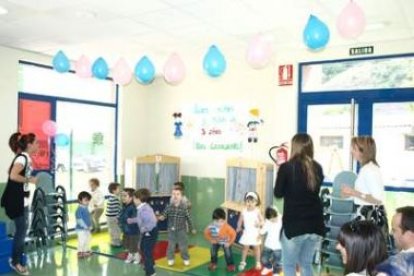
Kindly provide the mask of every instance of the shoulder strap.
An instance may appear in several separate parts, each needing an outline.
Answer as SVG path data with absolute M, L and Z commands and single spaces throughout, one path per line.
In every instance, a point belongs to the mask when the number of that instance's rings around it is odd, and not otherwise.
M 20 153 L 16 155 L 13 159 L 8 171 L 8 174 L 12 173 L 11 172 L 11 170 L 15 162 L 18 157 L 23 156 L 25 160 L 25 162 L 24 166 L 23 171 L 26 172 L 26 170 L 28 163 L 27 156 L 23 154 Z

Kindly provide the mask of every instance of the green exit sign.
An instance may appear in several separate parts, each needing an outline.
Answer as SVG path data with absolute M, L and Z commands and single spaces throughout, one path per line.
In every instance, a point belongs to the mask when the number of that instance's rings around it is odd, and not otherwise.
M 362 47 L 350 48 L 349 51 L 349 55 L 353 56 L 354 55 L 364 55 L 373 54 L 374 52 L 374 46 L 364 46 L 366 47 Z

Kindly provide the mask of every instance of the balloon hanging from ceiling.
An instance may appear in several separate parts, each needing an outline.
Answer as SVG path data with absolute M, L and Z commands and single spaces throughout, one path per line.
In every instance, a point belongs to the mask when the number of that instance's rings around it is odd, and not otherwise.
M 43 133 L 47 135 L 48 136 L 52 136 L 56 135 L 57 129 L 57 125 L 55 121 L 51 120 L 45 120 L 42 125 L 42 129 Z
M 313 15 L 310 15 L 306 26 L 303 33 L 304 43 L 305 41 L 306 46 L 312 50 L 319 50 L 325 47 L 329 41 L 330 35 L 329 29 L 326 24 Z
M 70 69 L 70 62 L 66 55 L 65 55 L 63 51 L 59 50 L 54 57 L 52 62 L 54 70 L 55 70 L 60 73 L 64 73 L 69 71 Z
M 56 134 L 55 138 L 54 136 L 54 141 L 57 146 L 65 146 L 69 145 L 70 140 L 68 136 L 67 135 L 63 133 L 58 133 L 60 134 Z
M 345 38 L 350 39 L 354 39 L 363 33 L 366 24 L 366 20 L 364 12 L 354 1 L 350 1 L 345 7 L 340 14 L 337 19 L 337 29 L 340 35 Z
M 218 77 L 222 75 L 226 69 L 226 61 L 224 56 L 218 48 L 217 46 L 213 45 L 212 45 L 204 57 L 203 63 L 203 67 L 207 74 L 212 77 Z
M 92 76 L 91 65 L 90 61 L 85 55 L 81 55 L 79 59 L 75 62 L 75 71 L 76 75 L 82 78 L 88 78 Z
M 184 78 L 186 73 L 186 69 L 184 64 L 182 60 L 178 54 L 176 53 L 172 53 L 168 59 L 164 66 L 164 80 L 168 83 L 174 85 L 176 85 L 180 83 Z
M 135 73 L 135 76 L 138 81 L 139 82 L 143 84 L 148 84 L 152 82 L 154 80 L 155 76 L 155 68 L 153 64 L 150 59 L 146 56 L 143 56 L 136 65 L 134 75 Z
M 250 42 L 248 46 L 246 55 L 246 59 L 249 65 L 255 69 L 259 69 L 263 68 L 267 66 L 271 58 L 272 54 L 272 47 L 269 41 L 267 41 L 264 37 L 260 35 L 256 35 Z
M 112 76 L 115 83 L 121 85 L 126 85 L 131 82 L 132 78 L 132 71 L 127 63 L 124 58 L 120 58 L 112 69 Z
M 93 64 L 92 68 L 92 72 L 95 77 L 99 79 L 105 79 L 107 78 L 109 73 L 109 69 L 107 64 L 105 60 L 101 57 L 99 57 Z

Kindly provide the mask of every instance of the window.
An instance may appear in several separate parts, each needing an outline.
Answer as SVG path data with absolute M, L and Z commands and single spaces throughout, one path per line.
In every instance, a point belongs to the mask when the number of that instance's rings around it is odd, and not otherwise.
M 29 63 L 21 62 L 20 66 L 19 93 L 19 129 L 24 132 L 35 132 L 40 142 L 40 149 L 34 159 L 35 170 L 45 170 L 51 172 L 56 186 L 61 185 L 66 189 L 68 200 L 76 201 L 79 191 L 89 190 L 88 179 L 97 177 L 100 181 L 102 193 L 106 193 L 108 184 L 116 179 L 116 142 L 117 132 L 116 128 L 117 112 L 117 88 L 111 80 L 82 79 L 71 73 L 60 74 L 50 68 Z M 52 120 L 56 122 L 57 128 L 57 135 L 49 138 L 42 130 L 42 124 L 47 120 Z M 69 229 L 74 227 L 74 208 L 70 207 Z M 61 141 L 56 139 L 57 136 L 66 138 Z

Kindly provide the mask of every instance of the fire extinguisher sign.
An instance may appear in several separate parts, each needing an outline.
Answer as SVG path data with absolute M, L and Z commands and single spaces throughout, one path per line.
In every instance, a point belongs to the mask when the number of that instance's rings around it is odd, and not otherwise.
M 286 65 L 279 65 L 278 75 L 279 81 L 279 86 L 292 85 L 293 83 L 293 66 L 292 64 L 288 64 Z

